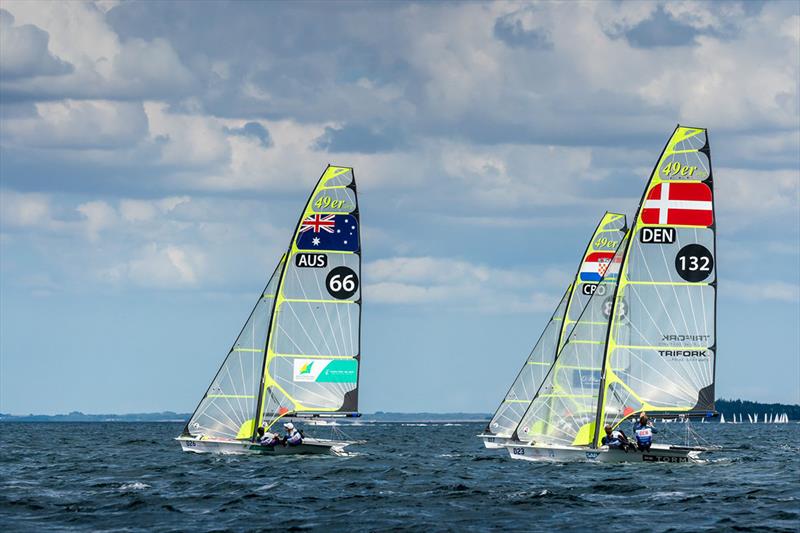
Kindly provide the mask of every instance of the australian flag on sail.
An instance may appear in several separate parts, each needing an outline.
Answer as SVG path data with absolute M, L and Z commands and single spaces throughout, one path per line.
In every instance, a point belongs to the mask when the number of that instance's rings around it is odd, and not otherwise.
M 330 214 L 326 215 L 313 214 L 302 220 L 296 242 L 298 248 L 304 250 L 358 251 L 359 247 L 358 222 L 355 216 L 351 214 L 341 215 Z

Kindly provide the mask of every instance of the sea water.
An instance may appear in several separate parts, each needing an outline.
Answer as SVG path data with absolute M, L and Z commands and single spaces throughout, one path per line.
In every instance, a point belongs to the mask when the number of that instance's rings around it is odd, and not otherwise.
M 239 531 L 262 530 L 370 531 L 383 530 L 430 531 L 526 531 L 566 529 L 685 531 L 767 530 L 796 532 L 800 527 L 800 425 L 691 424 L 702 439 L 730 449 L 712 454 L 702 464 L 542 464 L 511 460 L 503 450 L 486 450 L 475 436 L 483 429 L 483 424 L 368 424 L 342 427 L 351 438 L 368 441 L 350 448 L 349 456 L 218 456 L 184 453 L 172 438 L 181 432 L 181 424 L 159 423 L 0 423 L 0 524 L 4 531 Z M 661 442 L 684 443 L 687 431 L 683 424 L 663 424 L 657 438 Z M 306 431 L 320 437 L 330 437 L 331 428 L 317 427 Z

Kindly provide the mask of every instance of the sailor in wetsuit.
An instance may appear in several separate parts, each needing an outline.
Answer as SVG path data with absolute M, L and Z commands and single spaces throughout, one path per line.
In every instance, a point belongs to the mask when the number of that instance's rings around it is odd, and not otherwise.
M 649 420 L 645 412 L 642 412 L 638 421 L 634 423 L 633 429 L 637 446 L 640 451 L 646 451 L 650 450 L 652 443 L 652 435 L 658 432 L 651 422 Z
M 301 434 L 294 426 L 291 422 L 283 424 L 286 431 L 286 435 L 283 439 L 283 445 L 296 446 L 302 444 L 303 438 Z
M 612 430 L 611 424 L 606 424 L 604 429 L 606 434 L 602 439 L 602 445 L 606 445 L 611 449 L 622 449 L 627 453 L 630 444 L 626 435 L 620 430 Z

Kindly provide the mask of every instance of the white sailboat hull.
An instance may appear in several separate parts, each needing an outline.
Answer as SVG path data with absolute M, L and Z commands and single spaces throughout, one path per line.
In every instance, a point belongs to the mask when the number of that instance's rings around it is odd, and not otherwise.
M 516 460 L 562 462 L 573 462 L 578 461 L 612 463 L 637 462 L 665 462 L 676 463 L 697 461 L 701 452 L 707 449 L 661 444 L 654 444 L 649 451 L 643 452 L 633 450 L 626 452 L 622 450 L 605 447 L 594 449 L 584 446 L 561 446 L 538 444 L 525 444 L 516 442 L 505 445 L 511 458 Z
M 504 437 L 495 435 L 485 434 L 481 434 L 476 436 L 481 438 L 483 442 L 485 448 L 490 449 L 504 449 L 506 443 L 511 441 L 511 437 Z
M 183 451 L 187 452 L 229 455 L 289 455 L 312 454 L 342 455 L 346 453 L 343 449 L 351 443 L 347 441 L 336 441 L 324 439 L 304 438 L 302 444 L 295 446 L 285 446 L 281 445 L 271 446 L 264 446 L 247 441 L 215 439 L 202 439 L 181 436 L 174 439 L 180 442 Z

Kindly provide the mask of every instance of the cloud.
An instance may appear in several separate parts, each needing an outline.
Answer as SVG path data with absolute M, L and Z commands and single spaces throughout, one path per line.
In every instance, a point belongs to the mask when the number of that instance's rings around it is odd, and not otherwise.
M 52 55 L 48 49 L 49 37 L 48 33 L 32 25 L 14 26 L 14 16 L 4 9 L 0 9 L 0 77 L 5 79 L 26 78 L 41 76 L 56 76 L 72 72 L 73 68 L 70 64 Z
M 330 152 L 373 153 L 390 151 L 401 147 L 405 144 L 403 132 L 391 129 L 372 128 L 359 125 L 345 125 L 336 127 L 326 126 L 324 133 L 313 142 L 314 149 L 324 150 Z
M 792 284 L 780 281 L 747 282 L 733 281 L 727 281 L 720 289 L 723 293 L 728 294 L 737 299 L 752 302 L 772 302 L 795 303 L 800 302 L 800 285 L 796 284 Z
M 196 285 L 200 280 L 207 263 L 205 252 L 191 247 L 151 243 L 139 249 L 132 259 L 115 265 L 100 272 L 100 277 L 106 281 L 116 284 L 129 282 L 142 287 L 168 289 L 190 287 Z
M 534 269 L 528 272 L 512 269 L 499 269 L 455 259 L 428 257 L 395 257 L 366 263 L 364 270 L 364 278 L 370 280 L 364 288 L 365 298 L 377 303 L 419 305 L 420 309 L 447 307 L 493 314 L 539 311 L 552 311 L 567 281 L 567 275 L 553 268 L 542 271 Z M 542 291 L 543 286 L 552 289 Z
M 272 145 L 272 140 L 268 131 L 263 125 L 257 122 L 248 122 L 239 128 L 225 128 L 226 132 L 231 135 L 235 135 L 253 138 L 259 141 L 262 147 L 267 148 Z
M 548 22 L 545 11 L 538 6 L 528 6 L 521 10 L 503 15 L 496 19 L 493 30 L 495 37 L 512 47 L 520 47 L 532 49 L 551 49 L 553 45 L 548 26 Z
M 68 68 L 59 67 L 48 76 L 4 77 L 0 83 L 0 89 L 7 101 L 30 100 L 90 99 L 121 100 L 163 97 L 188 96 L 195 85 L 195 78 L 178 56 L 167 39 L 157 38 L 147 40 L 133 37 L 122 42 L 118 36 L 107 24 L 104 11 L 87 2 L 27 2 L 7 1 L 4 6 L 25 29 L 25 43 L 35 48 L 40 58 L 43 45 Z M 31 63 L 29 47 L 13 46 L 8 52 L 11 65 L 27 65 Z M 54 70 L 53 61 L 48 61 L 49 69 Z M 49 41 L 42 36 L 49 36 Z
M 124 148 L 134 146 L 145 139 L 148 133 L 148 119 L 141 104 L 125 102 L 64 100 L 57 102 L 44 102 L 35 104 L 37 116 L 25 116 L 4 121 L 5 138 L 2 144 L 41 148 L 71 149 L 75 150 Z
M 114 208 L 105 202 L 101 201 L 92 201 L 80 205 L 75 209 L 85 217 L 86 222 L 85 226 L 88 238 L 92 241 L 98 240 L 101 231 L 117 223 L 117 214 Z

